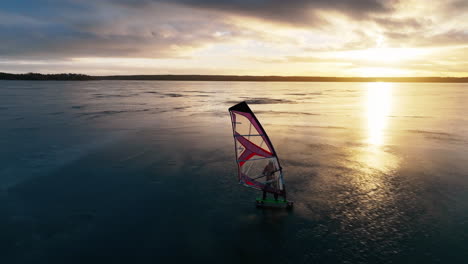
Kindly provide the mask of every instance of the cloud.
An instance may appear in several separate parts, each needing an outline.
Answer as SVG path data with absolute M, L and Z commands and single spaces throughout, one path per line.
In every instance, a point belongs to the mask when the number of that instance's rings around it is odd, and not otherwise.
M 145 66 L 163 73 L 165 67 L 173 72 L 217 72 L 229 75 L 229 70 L 245 69 L 246 73 L 263 73 L 287 71 L 291 74 L 318 71 L 322 74 L 327 70 L 340 76 L 337 70 L 357 66 L 375 67 L 388 66 L 389 62 L 363 60 L 344 56 L 347 52 L 381 48 L 424 48 L 461 46 L 468 44 L 468 23 L 464 19 L 468 6 L 467 2 L 458 0 L 431 3 L 421 0 L 293 0 L 170 0 L 108 0 L 92 1 L 70 0 L 8 0 L 0 3 L 0 56 L 2 70 L 15 63 L 17 69 L 47 69 L 60 72 L 61 67 L 80 70 L 88 67 L 104 73 L 106 65 L 97 65 L 97 59 L 118 64 L 117 59 L 121 59 L 121 65 L 107 65 L 116 74 L 130 68 L 140 71 L 144 70 L 137 58 L 156 59 Z M 438 61 L 431 64 L 438 69 L 443 66 L 442 57 L 433 58 Z M 456 58 L 460 64 L 467 56 L 460 53 Z M 90 58 L 86 63 L 76 58 Z M 34 65 L 34 60 L 46 63 Z M 169 66 L 167 59 L 173 60 Z M 423 65 L 425 71 L 430 67 Z
M 392 7 L 399 1 L 395 0 L 296 0 L 292 1 L 278 0 L 152 0 L 109 0 L 110 2 L 134 8 L 140 8 L 158 2 L 167 2 L 182 5 L 193 8 L 214 10 L 218 12 L 248 16 L 262 19 L 273 22 L 278 22 L 296 25 L 313 25 L 324 20 L 317 15 L 317 11 L 334 11 L 356 19 L 365 19 L 371 14 L 378 14 L 391 12 L 394 8 Z
M 468 11 L 468 2 L 464 0 L 452 0 L 431 2 L 428 6 L 427 1 L 417 0 L 408 0 L 400 2 L 398 10 L 392 14 L 373 18 L 372 20 L 379 28 L 390 46 L 397 47 L 406 47 L 410 46 L 417 47 L 428 47 L 447 46 L 467 44 L 466 38 L 468 25 L 466 18 L 466 14 Z
M 376 17 L 372 19 L 380 27 L 388 31 L 397 31 L 402 32 L 409 31 L 416 31 L 428 26 L 431 26 L 433 23 L 431 19 L 426 17 L 420 18 L 413 18 L 415 17 L 407 18 L 403 18 L 383 17 Z
M 202 46 L 208 43 L 222 42 L 227 38 L 235 38 L 239 33 L 235 25 L 225 22 L 220 15 L 212 12 L 199 11 L 163 3 L 155 4 L 151 6 L 131 9 L 110 3 L 99 3 L 89 4 L 79 9 L 87 9 L 85 13 L 78 13 L 70 11 L 68 6 L 59 7 L 55 6 L 52 11 L 45 7 L 45 13 L 54 13 L 49 16 L 39 15 L 17 14 L 11 13 L 1 19 L 10 22 L 0 24 L 0 33 L 2 37 L 0 44 L 0 57 L 52 58 L 91 57 L 95 56 L 108 57 L 148 57 L 152 58 L 179 57 L 184 55 L 184 50 L 188 50 Z
M 293 1 L 275 0 L 152 0 L 112 0 L 92 1 L 65 0 L 61 1 L 51 0 L 23 0 L 18 3 L 10 2 L 2 13 L 0 33 L 5 41 L 0 42 L 0 56 L 20 58 L 127 57 L 166 58 L 186 58 L 194 50 L 221 43 L 238 41 L 242 39 L 274 44 L 295 43 L 295 50 L 367 48 L 373 46 L 375 37 L 358 28 L 371 19 L 391 38 L 401 28 L 421 28 L 426 21 L 419 19 L 398 19 L 389 17 L 396 9 L 398 1 L 368 0 L 297 0 Z M 294 36 L 275 35 L 274 23 L 279 23 L 290 28 L 308 30 L 309 42 L 303 47 Z M 341 19 L 338 23 L 346 22 L 342 27 L 354 28 L 352 34 L 348 34 L 341 40 L 336 37 L 326 35 L 341 34 L 332 20 L 333 13 L 338 13 L 347 18 Z M 239 16 L 248 19 L 260 19 L 271 25 L 255 28 L 252 23 L 239 23 Z M 395 37 L 405 37 L 406 32 Z M 326 12 L 332 12 L 327 18 Z
M 433 32 L 423 31 L 416 33 L 401 33 L 387 32 L 386 35 L 389 39 L 391 39 L 395 47 L 399 44 L 408 46 L 409 45 L 420 47 L 438 47 L 447 46 L 447 47 L 459 45 L 468 45 L 468 32 L 464 30 L 450 29 L 450 30 L 439 33 L 434 34 Z

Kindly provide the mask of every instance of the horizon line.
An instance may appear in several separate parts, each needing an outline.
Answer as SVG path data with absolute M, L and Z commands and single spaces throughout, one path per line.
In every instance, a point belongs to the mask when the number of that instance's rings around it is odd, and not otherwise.
M 468 82 L 468 77 L 449 77 L 437 76 L 407 77 L 397 76 L 385 77 L 381 76 L 373 77 L 365 77 L 315 76 L 305 76 L 301 75 L 293 76 L 271 75 L 236 75 L 218 74 L 214 75 L 206 74 L 142 74 L 120 75 L 92 75 L 77 73 L 53 73 L 47 74 L 30 72 L 28 73 L 12 73 L 0 72 L 0 80 L 80 80 L 84 81 L 99 80 L 156 80 L 179 81 L 239 81 L 282 82 L 338 82 L 376 82 L 380 81 L 401 82 L 447 82 L 454 83 L 458 82 L 463 83 Z

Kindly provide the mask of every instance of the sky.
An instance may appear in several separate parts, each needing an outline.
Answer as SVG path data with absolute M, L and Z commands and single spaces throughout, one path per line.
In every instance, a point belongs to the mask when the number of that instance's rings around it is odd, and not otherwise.
M 432 76 L 455 77 L 468 76 L 468 0 L 289 0 L 57 0 L 1 0 L 0 5 L 0 72 L 20 73 L 29 72 L 51 73 L 74 72 L 94 75 L 135 74 L 208 74 L 257 75 L 366 77 L 383 76 Z

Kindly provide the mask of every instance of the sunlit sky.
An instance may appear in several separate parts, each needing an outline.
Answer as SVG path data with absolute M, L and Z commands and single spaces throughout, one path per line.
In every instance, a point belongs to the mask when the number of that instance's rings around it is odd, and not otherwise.
M 0 71 L 13 73 L 34 72 L 48 73 L 71 72 L 91 74 L 218 74 L 253 75 L 360 76 L 468 76 L 468 0 L 429 1 L 423 0 L 296 0 L 292 1 L 280 0 L 114 0 L 3 0 L 0 4 Z

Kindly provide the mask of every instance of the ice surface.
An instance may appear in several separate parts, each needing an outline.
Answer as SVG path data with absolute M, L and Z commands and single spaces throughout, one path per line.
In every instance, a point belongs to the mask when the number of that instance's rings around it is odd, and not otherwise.
M 68 82 L 0 81 L 0 263 L 173 263 L 177 262 L 266 263 L 461 263 L 467 260 L 468 204 L 468 84 L 302 83 L 118 81 Z M 228 106 L 246 99 L 267 131 L 281 159 L 289 198 L 296 202 L 293 212 L 278 210 L 259 210 L 255 208 L 256 192 L 237 185 L 233 143 Z

